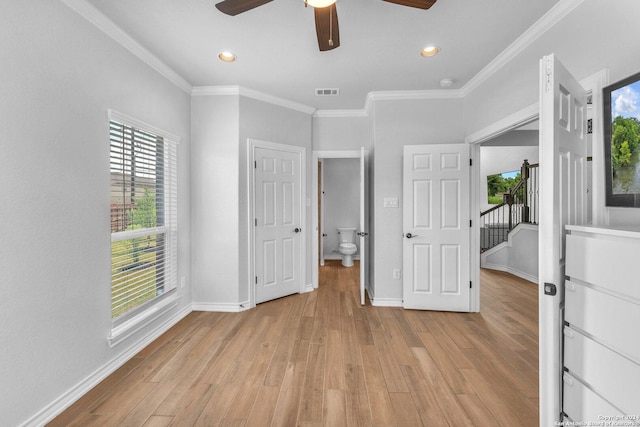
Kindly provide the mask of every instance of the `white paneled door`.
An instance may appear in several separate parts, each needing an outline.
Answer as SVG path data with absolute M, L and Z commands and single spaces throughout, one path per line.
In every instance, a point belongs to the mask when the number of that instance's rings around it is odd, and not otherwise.
M 415 309 L 455 311 L 467 312 L 470 308 L 470 229 L 469 190 L 470 186 L 469 149 L 468 144 L 437 144 L 437 145 L 404 146 L 403 189 L 403 268 L 404 272 L 403 287 L 403 308 Z
M 255 302 L 260 303 L 292 294 L 301 291 L 301 246 L 302 234 L 301 223 L 302 207 L 301 184 L 301 152 L 259 147 L 254 148 L 255 235 Z
M 587 161 L 586 150 L 586 91 L 552 54 L 540 60 L 540 177 L 539 278 L 540 400 L 540 426 L 559 425 L 561 409 L 562 343 L 565 267 L 565 224 L 583 224 L 586 220 L 586 199 L 587 195 L 586 174 Z

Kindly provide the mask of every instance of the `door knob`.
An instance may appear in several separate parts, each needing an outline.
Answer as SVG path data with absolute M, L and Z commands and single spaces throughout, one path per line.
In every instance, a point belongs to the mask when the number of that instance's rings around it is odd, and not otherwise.
M 293 231 L 296 233 L 297 233 L 301 232 L 301 228 L 296 227 Z
M 418 237 L 418 235 L 415 235 L 411 233 L 406 233 L 406 237 L 410 239 L 414 237 Z

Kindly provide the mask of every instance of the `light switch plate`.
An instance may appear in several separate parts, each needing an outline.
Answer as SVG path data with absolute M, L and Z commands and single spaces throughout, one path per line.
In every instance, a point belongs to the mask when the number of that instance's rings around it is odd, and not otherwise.
M 398 208 L 399 206 L 399 202 L 398 198 L 384 198 L 383 202 L 384 204 L 384 208 Z

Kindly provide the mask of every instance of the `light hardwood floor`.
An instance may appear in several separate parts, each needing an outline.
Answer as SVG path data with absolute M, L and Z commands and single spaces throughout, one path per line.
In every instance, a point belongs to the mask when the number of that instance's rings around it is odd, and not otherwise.
M 337 262 L 329 262 L 322 270 L 319 291 L 284 298 L 258 305 L 255 309 L 240 313 L 193 312 L 88 393 L 48 425 L 53 426 L 357 426 L 538 426 L 538 358 L 537 293 L 535 285 L 508 274 L 486 270 L 482 271 L 481 313 L 456 313 L 417 311 L 359 305 L 358 268 L 344 268 Z

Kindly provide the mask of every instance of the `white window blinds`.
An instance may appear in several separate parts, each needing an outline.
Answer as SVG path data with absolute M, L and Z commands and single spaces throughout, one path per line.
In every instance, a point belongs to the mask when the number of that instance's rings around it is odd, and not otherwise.
M 169 138 L 138 124 L 127 123 L 132 121 L 111 111 L 109 123 L 110 143 L 110 157 L 111 263 L 112 272 L 111 289 L 112 318 L 117 318 L 156 299 L 176 287 L 177 277 L 177 175 L 176 144 Z

